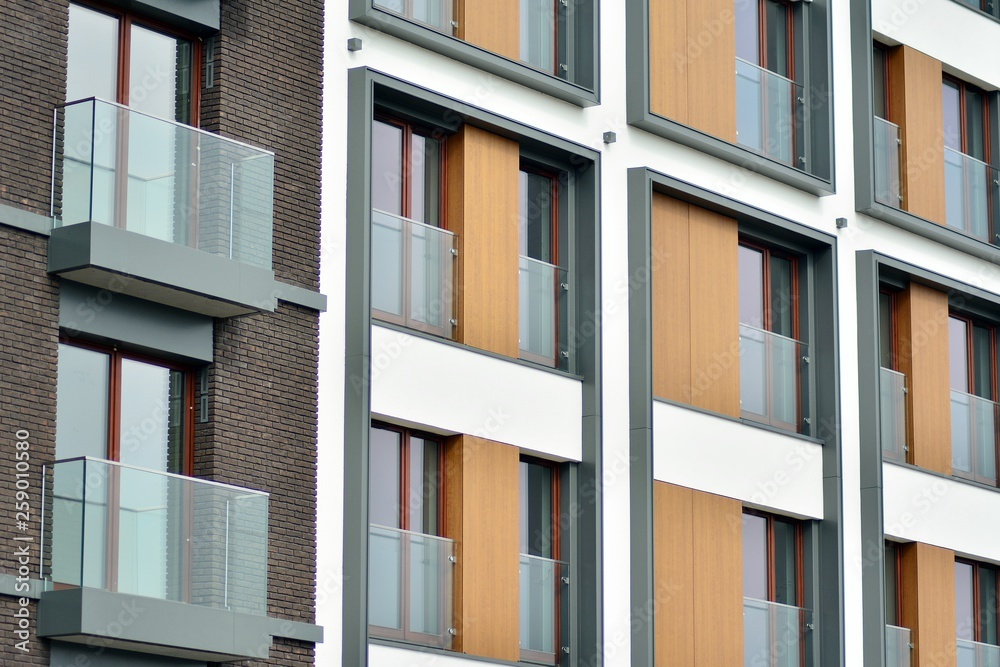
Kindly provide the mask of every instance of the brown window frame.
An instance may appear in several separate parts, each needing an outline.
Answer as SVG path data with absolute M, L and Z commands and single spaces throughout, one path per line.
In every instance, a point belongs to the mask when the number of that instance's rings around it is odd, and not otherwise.
M 973 581 L 972 579 L 973 593 L 974 642 L 987 643 L 982 641 L 983 630 L 982 623 L 982 608 L 980 578 L 980 571 L 983 567 L 994 571 L 997 584 L 997 598 L 1000 602 L 1000 568 L 993 565 L 979 562 L 971 559 L 956 557 L 955 562 L 967 565 L 972 567 Z M 997 613 L 997 619 L 998 623 L 997 632 L 998 637 L 1000 637 L 1000 613 Z
M 961 152 L 969 156 L 968 135 L 967 93 L 971 91 L 980 95 L 983 101 L 983 162 L 992 165 L 991 144 L 992 129 L 990 122 L 990 105 L 989 94 L 977 86 L 968 83 L 963 80 L 945 73 L 942 78 L 942 85 L 949 85 L 958 89 L 959 95 L 959 116 Z
M 953 318 L 965 322 L 966 326 L 966 363 L 967 383 L 964 393 L 981 398 L 975 392 L 975 361 L 973 339 L 973 333 L 974 327 L 984 328 L 988 330 L 990 335 L 990 375 L 989 380 L 992 398 L 984 399 L 997 403 L 999 398 L 997 377 L 998 363 L 998 342 L 997 327 L 991 323 L 950 310 L 949 319 Z M 1000 481 L 1000 473 L 995 480 L 976 474 L 977 464 L 977 448 L 974 441 L 970 446 L 973 470 L 971 474 L 953 470 L 952 474 L 956 477 L 967 479 L 991 486 L 997 486 Z M 995 465 L 1000 468 L 1000 424 L 996 418 L 994 424 L 994 444 L 993 448 Z
M 891 101 L 890 57 L 890 48 L 879 42 L 873 42 L 873 52 L 878 52 L 882 54 L 883 68 L 883 80 L 884 84 L 882 94 L 884 99 L 885 113 L 884 117 L 875 115 L 882 118 L 887 121 L 892 122 L 893 111 Z M 873 59 L 873 70 L 875 66 L 874 57 Z
M 895 612 L 895 624 L 890 624 L 899 627 L 907 627 L 902 616 L 903 604 L 902 589 L 901 585 L 902 581 L 902 544 L 886 540 L 884 544 L 883 553 L 883 557 L 888 561 L 889 546 L 891 544 L 893 564 L 894 586 L 895 595 L 892 601 Z M 888 595 L 886 601 L 887 605 L 886 609 L 888 612 Z M 887 618 L 886 625 L 890 625 Z
M 551 534 L 549 538 L 551 545 L 551 559 L 555 561 L 561 561 L 562 555 L 562 546 L 560 482 L 560 466 L 554 462 L 526 455 L 521 455 L 518 462 L 544 467 L 550 469 L 552 482 L 551 487 Z M 524 649 L 520 649 L 520 661 L 549 665 L 556 665 L 559 661 L 559 651 L 562 644 L 562 591 L 561 572 L 555 583 L 556 587 L 554 598 L 554 617 L 555 621 L 554 638 L 556 653 L 552 654 Z
M 414 437 L 435 442 L 438 446 L 438 509 L 438 534 L 432 537 L 441 537 L 444 530 L 446 515 L 446 506 L 444 488 L 446 470 L 444 456 L 445 441 L 441 436 L 384 422 L 372 421 L 369 428 L 393 432 L 400 435 L 399 452 L 399 473 L 398 488 L 400 501 L 398 530 L 412 532 L 407 500 L 410 496 L 410 439 Z M 401 558 L 400 586 L 401 604 L 401 629 L 388 628 L 368 623 L 369 636 L 426 646 L 444 647 L 448 629 L 452 624 L 452 619 L 442 616 L 440 621 L 443 632 L 441 637 L 409 631 L 410 589 L 409 557 Z M 438 590 L 438 597 L 444 599 L 443 591 Z M 431 533 L 420 533 L 426 535 Z
M 898 309 L 899 291 L 881 285 L 879 293 L 889 296 L 889 301 L 890 319 L 889 323 L 890 341 L 889 339 L 890 349 L 891 365 L 888 370 L 898 370 L 899 362 L 898 335 Z

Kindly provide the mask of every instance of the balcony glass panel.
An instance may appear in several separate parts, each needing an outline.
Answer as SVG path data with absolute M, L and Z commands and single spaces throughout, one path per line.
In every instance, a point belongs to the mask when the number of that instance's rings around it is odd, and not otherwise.
M 520 59 L 529 64 L 550 74 L 556 73 L 556 9 L 557 3 L 552 0 L 520 0 Z
M 558 365 L 562 328 L 560 323 L 565 321 L 565 300 L 563 296 L 566 290 L 567 272 L 559 267 L 520 255 L 519 262 L 520 299 L 519 334 L 521 357 L 551 366 Z
M 874 120 L 875 174 L 875 195 L 878 202 L 898 208 L 901 203 L 900 176 L 901 152 L 901 134 L 898 126 L 886 120 L 876 116 Z
M 444 538 L 371 524 L 369 534 L 369 624 L 373 635 L 448 649 L 451 644 L 453 567 L 454 541 Z
M 273 213 L 274 154 L 185 125 L 157 118 L 111 103 L 90 98 L 56 108 L 53 163 L 53 211 L 56 227 L 91 221 L 118 227 L 266 269 L 271 269 Z
M 42 574 L 51 582 L 73 586 L 83 586 L 258 615 L 266 615 L 267 591 L 268 494 L 193 478 L 142 469 L 93 458 L 77 458 L 45 466 L 45 489 L 49 510 L 46 517 L 44 553 L 51 558 L 50 568 Z
M 946 147 L 944 151 L 945 163 L 946 207 L 946 220 L 948 226 L 986 242 L 991 242 L 990 225 L 992 207 L 996 205 L 998 175 L 997 170 L 985 163 L 970 156 Z
M 967 640 L 957 639 L 957 667 L 1000 667 L 1000 647 Z
M 880 368 L 880 406 L 881 412 L 880 421 L 882 450 L 885 458 L 906 462 L 907 438 L 906 413 L 906 375 L 886 368 Z
M 911 667 L 911 656 L 910 639 L 911 631 L 908 629 L 890 625 L 886 625 L 886 667 Z
M 997 404 L 991 401 L 959 391 L 951 390 L 953 471 L 956 475 L 972 478 L 985 483 L 996 484 L 996 444 Z
M 802 388 L 807 386 L 807 346 L 801 342 L 740 323 L 741 397 L 741 407 L 744 418 L 799 432 L 807 414 Z
M 398 14 L 410 20 L 418 22 L 445 33 L 451 35 L 453 31 L 452 0 L 374 0 L 374 6 L 378 8 Z
M 797 134 L 801 133 L 804 94 L 802 86 L 782 76 L 741 59 L 736 58 L 737 140 L 740 145 L 795 168 L 803 168 L 797 149 Z
M 454 256 L 455 238 L 451 232 L 378 210 L 372 210 L 372 277 L 371 292 L 372 308 L 376 317 L 412 328 L 451 338 L 452 333 Z
M 564 591 L 563 578 L 569 576 L 567 564 L 555 560 L 524 554 L 520 554 L 520 647 L 523 660 L 555 662 L 560 649 L 560 600 Z
M 808 663 L 808 644 L 806 634 L 811 623 L 811 612 L 795 607 L 748 598 L 744 598 L 744 667 L 755 667 L 759 665 L 767 665 L 771 667 L 805 667 Z

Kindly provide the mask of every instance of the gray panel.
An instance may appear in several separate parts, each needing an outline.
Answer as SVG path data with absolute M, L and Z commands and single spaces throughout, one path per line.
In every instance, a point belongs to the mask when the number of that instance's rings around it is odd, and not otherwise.
M 168 24 L 194 32 L 203 34 L 220 30 L 220 0 L 107 0 L 108 4 L 112 4 L 161 21 Z
M 273 272 L 190 248 L 99 223 L 86 222 L 52 230 L 50 239 L 48 270 L 87 284 L 213 316 L 224 317 L 258 311 L 274 312 L 275 304 Z
M 211 363 L 213 359 L 214 318 L 169 307 L 106 290 L 62 280 L 60 288 L 59 326 L 70 336 L 87 334 L 109 341 L 127 343 L 141 350 L 156 354 L 166 353 L 192 361 Z
M 49 235 L 52 228 L 52 218 L 44 216 L 5 204 L 0 203 L 0 224 L 2 224 L 43 235 Z
M 55 641 L 51 643 L 50 656 L 50 667 L 78 667 L 83 664 L 92 667 L 208 667 L 205 661 L 196 661 L 116 650 L 98 646 L 86 646 Z
M 0 595 L 8 595 L 14 597 L 25 597 L 31 599 L 38 599 L 44 588 L 44 582 L 39 579 L 29 579 L 26 581 L 18 581 L 18 577 L 14 574 L 0 573 Z
M 308 308 L 324 313 L 327 309 L 327 296 L 319 292 L 311 290 L 298 286 L 288 284 L 275 279 L 272 292 L 272 296 L 278 300 Z

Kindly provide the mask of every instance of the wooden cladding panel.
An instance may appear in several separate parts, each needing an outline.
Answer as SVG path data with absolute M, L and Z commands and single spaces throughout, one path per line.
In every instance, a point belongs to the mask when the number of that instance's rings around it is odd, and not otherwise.
M 520 0 L 459 0 L 456 4 L 456 20 L 458 24 L 458 37 L 468 42 L 516 61 L 520 60 Z
M 466 124 L 447 144 L 448 159 L 447 218 L 449 228 L 457 234 L 458 255 L 456 285 L 458 304 L 457 340 L 470 346 L 515 358 L 519 356 L 519 285 L 518 270 L 519 234 L 519 148 L 517 143 Z
M 742 506 L 738 501 L 660 482 L 654 482 L 654 573 L 658 604 L 655 619 L 656 667 L 679 665 L 706 667 L 743 664 Z
M 519 455 L 518 448 L 463 434 L 449 439 L 445 447 L 445 536 L 456 541 L 457 551 L 454 586 L 455 650 L 470 655 L 515 662 L 519 659 L 519 479 Z
M 735 21 L 732 0 L 650 0 L 650 106 L 653 113 L 674 120 L 730 142 L 736 142 Z
M 889 62 L 890 92 L 889 103 L 891 120 L 901 127 L 903 176 L 902 180 L 903 208 L 911 213 L 941 224 L 946 224 L 942 88 L 942 67 L 941 62 L 907 46 L 900 46 L 890 51 Z
M 736 417 L 740 416 L 738 276 L 738 226 L 734 220 L 659 194 L 653 194 L 652 244 L 654 395 Z
M 899 369 L 908 378 L 907 407 L 908 432 L 911 442 L 911 460 L 915 465 L 948 475 L 952 474 L 950 385 L 949 380 L 948 299 L 947 294 L 916 283 L 911 283 L 900 295 L 897 304 L 898 357 Z
M 953 551 L 920 543 L 903 546 L 901 562 L 901 623 L 913 631 L 912 640 L 914 647 L 914 667 L 956 667 L 956 642 L 955 559 Z

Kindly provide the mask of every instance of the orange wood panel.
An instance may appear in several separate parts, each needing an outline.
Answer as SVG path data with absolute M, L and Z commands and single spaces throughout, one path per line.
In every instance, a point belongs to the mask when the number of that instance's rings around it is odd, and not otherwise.
M 891 120 L 900 126 L 903 139 L 902 150 L 904 168 L 902 182 L 903 208 L 917 215 L 941 224 L 945 224 L 946 209 L 945 204 L 942 86 L 942 63 L 908 46 L 899 46 L 890 52 L 889 63 Z
M 688 204 L 661 194 L 654 194 L 652 210 L 652 247 L 651 251 L 653 338 L 653 379 L 655 396 L 686 403 L 691 402 L 691 321 Z
M 683 55 L 687 64 L 688 93 L 687 98 L 689 124 L 695 128 L 729 142 L 736 142 L 735 16 L 733 0 L 688 0 L 686 16 L 687 20 L 687 53 Z
M 743 591 L 742 568 L 742 507 L 739 501 L 707 493 L 693 492 L 693 547 L 695 568 L 693 579 L 696 592 L 694 599 L 695 660 L 693 664 L 699 667 L 742 664 L 744 657 Z
M 908 430 L 911 442 L 911 462 L 918 466 L 951 475 L 951 412 L 949 380 L 948 302 L 947 294 L 916 283 L 911 283 L 899 296 L 897 317 L 899 366 L 908 379 L 907 408 Z
M 448 186 L 447 191 L 448 225 L 457 235 L 458 254 L 456 285 L 458 304 L 457 340 L 471 346 L 515 358 L 519 355 L 518 333 L 519 301 L 518 266 L 519 150 L 518 143 L 467 125 L 448 141 Z
M 457 633 L 454 649 L 459 652 L 489 658 L 516 662 L 519 658 L 519 455 L 517 448 L 472 436 L 464 435 L 448 439 L 445 450 L 445 536 L 455 540 L 458 545 L 454 587 L 454 611 Z
M 650 65 L 649 69 L 650 109 L 653 113 L 685 124 L 689 124 L 687 97 L 688 84 L 687 29 L 687 0 L 649 0 Z
M 954 571 L 955 559 L 953 551 L 920 543 L 913 543 L 903 547 L 901 561 L 901 623 L 913 631 L 912 640 L 914 644 L 914 667 L 956 667 L 956 612 Z
M 740 416 L 738 265 L 738 227 L 735 220 L 692 206 L 689 211 L 690 234 L 691 318 L 691 363 L 692 405 L 735 417 Z
M 458 0 L 457 7 L 458 37 L 466 41 L 514 60 L 520 60 L 520 0 Z
M 657 597 L 654 615 L 655 635 L 655 667 L 670 667 L 695 664 L 694 600 L 696 593 L 692 574 L 694 569 L 692 489 L 654 481 L 654 591 Z

